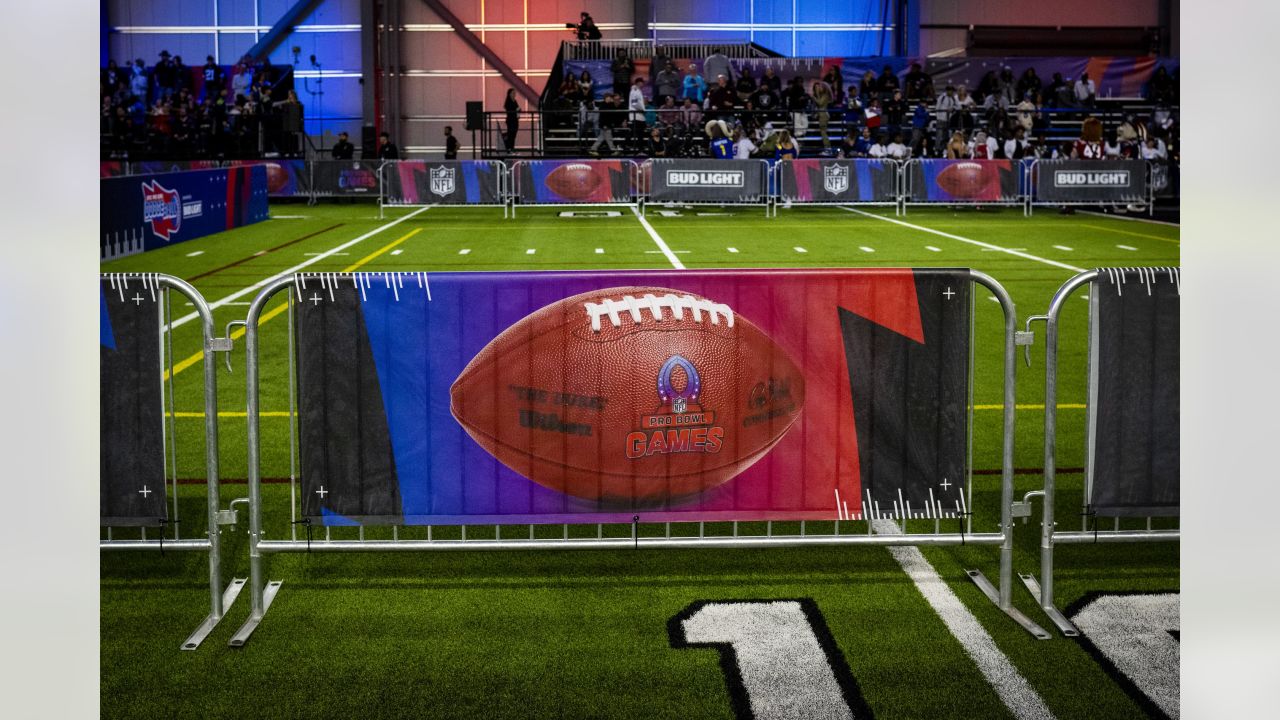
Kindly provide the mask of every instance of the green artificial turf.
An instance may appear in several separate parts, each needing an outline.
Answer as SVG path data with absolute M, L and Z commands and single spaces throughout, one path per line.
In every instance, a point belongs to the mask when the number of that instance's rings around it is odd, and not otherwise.
M 206 559 L 201 553 L 102 554 L 102 708 L 104 717 L 733 717 L 716 651 L 669 647 L 666 621 L 697 599 L 811 598 L 817 603 L 870 707 L 880 718 L 1002 718 L 1011 714 L 886 550 L 868 547 L 797 549 L 572 552 L 568 551 L 268 556 L 267 575 L 285 582 L 262 626 L 243 650 L 228 649 L 227 640 L 248 614 L 247 591 L 199 651 L 177 649 L 207 610 Z M 1010 292 L 1021 318 L 1045 312 L 1054 292 L 1074 271 L 1045 261 L 1076 267 L 1178 264 L 1178 228 L 1088 215 L 911 208 L 905 226 L 837 208 L 794 208 L 768 220 L 759 208 L 680 208 L 680 218 L 650 212 L 647 221 L 685 267 L 969 267 L 991 274 Z M 668 258 L 635 215 L 565 219 L 554 209 L 522 209 L 515 220 L 503 220 L 499 209 L 431 209 L 386 228 L 412 210 L 345 204 L 272 207 L 281 218 L 102 265 L 103 272 L 161 271 L 189 279 L 212 303 L 309 260 L 306 271 L 343 271 L 412 232 L 404 241 L 362 264 L 360 270 L 458 270 L 671 268 Z M 972 567 L 996 577 L 996 549 L 972 546 L 924 549 L 924 554 L 1058 718 L 1134 717 L 1142 712 L 1073 640 L 1034 640 L 988 602 L 963 573 Z M 985 290 L 975 292 L 974 532 L 997 531 L 1001 418 L 1002 378 L 1001 312 Z M 1056 576 L 1059 608 L 1093 591 L 1178 590 L 1178 550 L 1176 544 L 1059 546 Z M 262 324 L 262 475 L 277 480 L 290 476 L 286 313 Z M 219 370 L 219 424 L 223 505 L 247 493 L 243 341 L 232 356 L 233 373 Z M 1032 367 L 1019 366 L 1016 456 L 1018 495 L 1039 486 L 1043 454 L 1043 352 L 1035 347 Z M 195 363 L 173 377 L 178 478 L 204 478 L 201 364 Z M 1059 410 L 1059 526 L 1079 528 L 1083 457 L 1084 411 Z M 1086 301 L 1072 298 L 1062 319 L 1060 404 L 1083 405 Z M 288 483 L 263 486 L 265 536 L 278 539 L 303 530 L 290 525 Z M 183 537 L 204 533 L 203 484 L 182 484 L 178 492 Z M 244 511 L 237 527 L 222 529 L 226 577 L 248 574 Z M 1038 571 L 1038 521 L 1018 526 L 1015 569 Z M 198 323 L 186 322 L 173 332 L 175 361 L 200 350 Z M 217 328 L 245 316 L 247 306 L 227 303 L 214 311 Z M 1036 622 L 1051 627 L 1030 596 L 1017 585 L 1014 600 Z M 318 255 L 385 227 L 333 256 Z M 175 295 L 174 319 L 192 311 Z M 1020 257 L 946 235 L 1035 256 Z M 844 523 L 841 532 L 866 532 L 862 523 Z M 337 528 L 332 537 L 354 537 L 355 529 Z M 873 208 L 870 213 L 893 219 L 891 209 Z M 629 526 L 605 530 L 626 537 Z M 594 525 L 572 533 L 594 535 Z

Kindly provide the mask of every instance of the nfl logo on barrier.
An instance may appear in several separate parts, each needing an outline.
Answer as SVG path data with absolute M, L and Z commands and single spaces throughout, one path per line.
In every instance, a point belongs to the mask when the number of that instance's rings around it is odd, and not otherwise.
M 829 193 L 836 194 L 840 194 L 848 190 L 849 184 L 849 170 L 848 166 L 840 165 L 829 165 L 824 168 L 824 187 Z
M 447 196 L 453 194 L 455 189 L 455 168 L 442 166 L 430 169 L 430 189 L 432 193 L 442 196 Z

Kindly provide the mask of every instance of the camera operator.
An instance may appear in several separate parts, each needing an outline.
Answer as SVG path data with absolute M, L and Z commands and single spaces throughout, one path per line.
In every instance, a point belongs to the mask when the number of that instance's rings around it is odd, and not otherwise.
M 578 41 L 594 40 L 598 40 L 602 39 L 602 33 L 589 13 L 585 12 L 580 12 L 580 22 L 576 24 L 572 23 L 566 23 L 567 28 L 575 30 Z

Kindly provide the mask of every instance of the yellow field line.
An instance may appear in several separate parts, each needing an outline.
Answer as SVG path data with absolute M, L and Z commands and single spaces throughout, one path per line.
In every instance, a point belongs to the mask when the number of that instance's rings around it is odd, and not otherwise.
M 368 255 L 341 271 L 342 273 L 352 272 L 395 247 L 419 232 L 423 228 L 415 228 L 403 236 Z M 172 373 L 176 375 L 200 361 L 203 357 L 203 351 L 191 355 L 174 365 Z M 288 302 L 283 302 L 260 316 L 259 327 L 286 310 L 288 306 Z M 245 328 L 239 328 L 231 334 L 231 340 L 236 340 L 244 336 Z M 162 374 L 162 382 L 167 382 L 169 378 L 169 372 L 167 368 Z
M 1180 240 L 1148 234 L 1122 230 L 1092 224 L 1080 223 L 1080 226 L 1120 234 L 1158 240 L 1176 244 L 1180 244 Z
M 247 417 L 247 412 L 241 411 L 220 411 L 217 415 L 221 418 L 242 418 Z M 178 411 L 173 413 L 174 418 L 202 418 L 206 416 L 203 412 L 190 412 Z M 975 410 L 982 410 L 986 411 L 1003 409 L 1003 404 L 985 404 L 973 406 Z M 1019 404 L 1015 406 L 1017 410 L 1044 410 L 1044 404 Z M 259 416 L 266 417 L 289 417 L 289 413 L 285 411 L 262 411 Z M 1085 404 L 1058 404 L 1058 410 L 1074 410 L 1085 409 Z

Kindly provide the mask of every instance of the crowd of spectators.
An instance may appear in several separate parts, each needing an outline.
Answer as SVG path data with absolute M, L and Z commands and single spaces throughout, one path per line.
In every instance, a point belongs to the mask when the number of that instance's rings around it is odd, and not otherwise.
M 113 59 L 100 72 L 102 154 L 104 158 L 157 157 L 168 159 L 207 158 L 249 158 L 272 152 L 285 156 L 302 153 L 303 107 L 278 68 L 264 63 L 254 63 L 246 56 L 229 69 L 217 64 L 211 55 L 202 67 L 187 66 L 181 57 L 162 51 L 156 64 L 148 67 L 141 58 L 121 68 Z
M 575 126 L 579 147 L 596 156 L 603 151 L 650 156 L 711 156 L 711 122 L 723 120 L 727 139 L 738 138 L 733 155 L 752 157 L 775 158 L 785 131 L 789 143 L 810 143 L 803 155 L 905 159 L 913 157 L 988 158 L 1060 157 L 1076 152 L 1074 139 L 1054 139 L 1049 132 L 1050 113 L 1066 110 L 1081 116 L 1089 114 L 1097 104 L 1097 85 L 1086 72 L 1074 81 L 1055 72 L 1046 82 L 1030 67 L 1017 77 L 1009 66 L 988 72 L 972 90 L 960 84 L 935 88 L 934 79 L 915 62 L 901 77 L 886 65 L 880 74 L 869 71 L 855 81 L 844 78 L 839 64 L 827 67 L 819 79 L 781 78 L 772 67 L 734 69 L 723 55 L 713 55 L 680 71 L 671 60 L 655 56 L 651 73 L 653 93 L 644 91 L 650 79 L 636 74 L 635 66 L 624 50 L 617 50 L 602 98 L 591 73 L 565 74 L 551 109 Z M 1145 93 L 1154 108 L 1149 117 L 1127 116 L 1101 145 L 1106 156 L 1125 157 L 1168 156 L 1176 131 L 1172 107 L 1177 101 L 1177 81 L 1162 67 L 1155 72 Z

